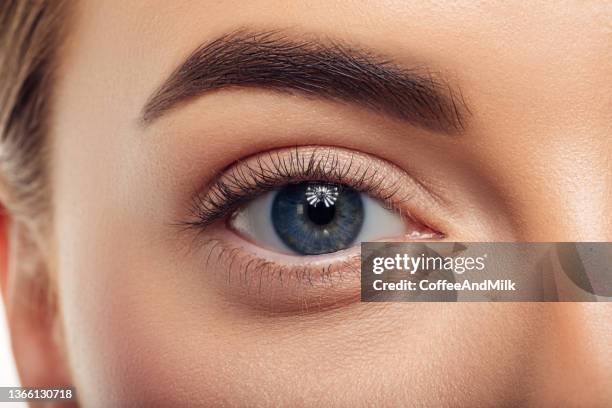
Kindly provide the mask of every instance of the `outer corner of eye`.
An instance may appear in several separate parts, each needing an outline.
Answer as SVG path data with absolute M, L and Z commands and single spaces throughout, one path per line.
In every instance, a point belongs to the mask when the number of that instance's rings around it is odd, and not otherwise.
M 233 214 L 228 225 L 237 233 L 255 244 L 274 251 L 297 255 L 317 255 L 336 252 L 353 246 L 363 241 L 371 241 L 396 237 L 402 239 L 406 237 L 417 239 L 432 238 L 421 236 L 426 233 L 405 220 L 398 212 L 388 209 L 378 200 L 343 184 L 318 181 L 310 181 L 293 184 L 289 184 L 279 189 L 264 194 L 252 200 Z

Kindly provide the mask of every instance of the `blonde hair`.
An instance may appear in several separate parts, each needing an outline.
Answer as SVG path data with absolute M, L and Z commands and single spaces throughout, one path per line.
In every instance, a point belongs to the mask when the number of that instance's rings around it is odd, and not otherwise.
M 65 24 L 63 19 L 67 1 L 61 0 L 1 0 L 0 5 L 0 179 L 3 204 L 13 216 L 31 219 L 45 211 L 49 205 L 47 176 L 46 143 L 47 124 L 51 105 L 52 88 L 55 65 L 54 57 L 60 41 L 61 29 Z

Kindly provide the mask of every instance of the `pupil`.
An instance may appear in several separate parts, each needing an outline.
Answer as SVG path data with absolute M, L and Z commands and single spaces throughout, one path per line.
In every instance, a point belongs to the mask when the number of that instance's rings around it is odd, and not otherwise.
M 328 224 L 334 219 L 335 213 L 335 205 L 326 206 L 324 203 L 320 202 L 314 205 L 307 205 L 307 215 L 310 221 L 319 226 Z

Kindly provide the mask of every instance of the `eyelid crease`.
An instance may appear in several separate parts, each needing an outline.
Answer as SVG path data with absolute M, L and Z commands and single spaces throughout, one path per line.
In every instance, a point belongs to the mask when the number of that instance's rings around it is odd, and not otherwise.
M 259 195 L 291 183 L 306 181 L 324 181 L 345 184 L 358 191 L 369 194 L 383 202 L 387 208 L 394 210 L 403 218 L 413 219 L 409 212 L 402 208 L 401 204 L 409 200 L 417 193 L 416 189 L 427 191 L 423 185 L 402 170 L 385 161 L 366 154 L 341 148 L 313 146 L 300 146 L 262 153 L 237 162 L 226 170 L 204 190 L 195 194 L 190 212 L 192 219 L 181 224 L 188 228 L 203 229 L 226 216 Z

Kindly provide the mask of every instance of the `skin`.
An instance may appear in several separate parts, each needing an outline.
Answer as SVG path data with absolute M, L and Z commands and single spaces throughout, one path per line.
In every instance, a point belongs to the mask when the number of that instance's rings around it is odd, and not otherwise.
M 336 2 L 312 0 L 308 2 L 84 1 L 76 7 L 69 38 L 62 50 L 52 124 L 52 233 L 43 240 L 44 254 L 15 251 L 5 267 L 5 290 L 27 256 L 38 256 L 57 286 L 58 308 L 54 324 L 43 324 L 16 305 L 28 290 L 14 287 L 6 292 L 16 357 L 24 384 L 74 383 L 82 406 L 372 406 L 603 405 L 612 403 L 612 307 L 602 303 L 362 304 L 351 302 L 321 312 L 269 315 L 240 300 L 239 290 L 220 289 L 226 263 L 219 259 L 205 264 L 206 248 L 193 247 L 194 235 L 179 233 L 171 224 L 187 216 L 192 194 L 234 161 L 269 150 L 298 145 L 333 146 L 365 153 L 417 176 L 444 198 L 445 206 L 423 208 L 423 200 L 413 210 L 453 241 L 612 241 L 612 180 L 610 124 L 612 6 L 602 1 L 524 2 Z M 348 104 L 254 89 L 233 89 L 209 93 L 175 109 L 145 129 L 137 121 L 150 94 L 194 48 L 225 33 L 244 26 L 326 36 L 366 47 L 405 65 L 416 61 L 442 73 L 460 88 L 471 112 L 466 130 L 458 137 L 441 136 Z M 242 239 L 218 225 L 203 233 L 235 243 Z M 6 228 L 9 242 L 16 242 L 19 228 Z M 22 314 L 30 324 L 19 324 Z

